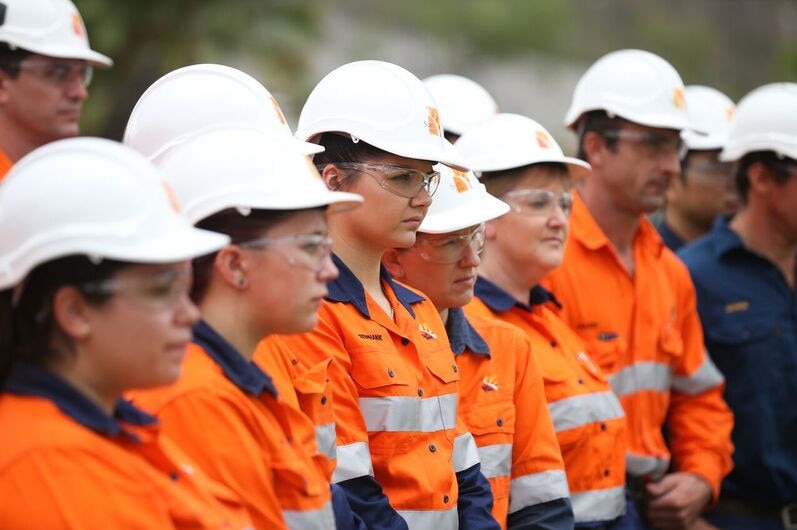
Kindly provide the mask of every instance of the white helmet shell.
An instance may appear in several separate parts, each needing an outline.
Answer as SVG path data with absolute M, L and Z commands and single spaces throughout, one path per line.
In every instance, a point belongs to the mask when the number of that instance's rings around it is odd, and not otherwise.
M 436 103 L 421 81 L 407 70 L 391 63 L 369 60 L 350 63 L 337 68 L 325 76 L 314 88 L 303 108 L 299 119 L 296 136 L 301 140 L 317 141 L 320 135 L 325 132 L 340 133 L 351 136 L 354 142 L 361 140 L 387 152 L 407 158 L 437 162 L 464 169 L 460 155 L 443 136 Z
M 97 67 L 110 67 L 114 62 L 108 57 L 94 51 L 90 48 L 85 26 L 78 10 L 70 0 L 3 0 L 4 15 L 0 21 L 0 42 L 5 42 L 13 48 L 18 48 L 42 55 L 59 58 L 85 60 Z
M 626 49 L 608 53 L 596 61 L 582 76 L 576 86 L 571 104 L 565 118 L 565 125 L 573 130 L 583 114 L 590 111 L 603 110 L 613 117 L 619 117 L 644 126 L 681 130 L 688 127 L 683 81 L 672 65 L 658 55 L 642 50 Z
M 189 259 L 212 252 L 229 242 L 226 236 L 193 228 L 177 211 L 177 206 L 158 170 L 136 152 L 110 140 L 83 137 L 55 141 L 33 151 L 18 161 L 7 175 L 0 187 L 0 222 L 5 228 L 0 236 L 0 290 L 16 285 L 35 267 L 58 258 L 74 255 L 86 255 L 93 259 L 111 259 L 136 263 L 167 263 Z
M 444 131 L 461 135 L 468 129 L 483 122 L 498 112 L 498 107 L 494 99 L 481 85 L 470 79 L 462 76 L 450 74 L 439 74 L 424 79 L 423 83 L 432 95 L 438 106 L 441 123 Z
M 435 167 L 441 174 L 441 180 L 430 207 L 419 229 L 422 233 L 448 233 L 483 223 L 507 213 L 510 209 L 509 205 L 488 193 L 484 185 L 480 183 L 473 173 L 456 170 L 438 163 Z
M 579 180 L 589 173 L 591 166 L 586 162 L 576 158 L 565 156 L 559 145 L 542 125 L 530 118 L 518 114 L 502 113 L 493 117 L 462 135 L 457 143 L 457 148 L 464 154 L 467 165 L 477 173 L 506 170 L 544 162 L 558 162 L 566 165 L 571 181 Z
M 745 154 L 758 151 L 772 151 L 781 156 L 797 160 L 797 83 L 770 83 L 755 89 L 740 100 L 731 124 L 728 141 L 720 156 L 722 161 L 733 161 L 741 159 Z
M 690 125 L 690 129 L 682 131 L 682 137 L 690 150 L 713 150 L 722 149 L 726 144 L 735 107 L 733 101 L 720 91 L 710 87 L 699 85 L 690 85 L 685 87 L 686 104 Z
M 244 216 L 253 209 L 284 210 L 312 208 L 333 204 L 350 207 L 363 201 L 360 195 L 328 190 L 309 158 L 298 150 L 294 142 L 271 136 L 258 128 L 219 128 L 191 137 L 168 151 L 158 163 L 183 209 L 183 214 L 192 224 L 228 208 L 237 208 Z
M 249 126 L 260 128 L 274 136 L 292 139 L 292 133 L 276 100 L 263 85 L 243 71 L 227 66 L 212 64 L 197 64 L 171 71 L 153 83 L 138 100 L 128 121 L 123 142 L 154 161 L 173 146 L 192 136 L 220 126 Z M 324 151 L 319 145 L 298 141 L 306 155 Z

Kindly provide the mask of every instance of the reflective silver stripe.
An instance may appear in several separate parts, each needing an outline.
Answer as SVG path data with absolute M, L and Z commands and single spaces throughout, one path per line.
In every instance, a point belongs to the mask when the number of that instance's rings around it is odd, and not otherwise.
M 667 391 L 671 388 L 672 372 L 672 367 L 666 364 L 654 362 L 637 362 L 624 368 L 618 372 L 609 377 L 609 381 L 614 391 L 618 397 L 624 396 L 645 390 L 662 391 Z
M 481 471 L 484 476 L 489 479 L 504 476 L 509 476 L 511 473 L 512 444 L 496 444 L 477 448 L 481 462 Z
M 604 421 L 624 417 L 624 412 L 618 399 L 612 391 L 602 391 L 593 393 L 577 395 L 549 403 L 549 410 L 556 432 L 562 431 L 584 426 L 595 422 Z
M 648 476 L 657 479 L 664 475 L 668 468 L 670 463 L 669 459 L 650 456 L 639 455 L 631 453 L 626 453 L 626 470 L 628 474 L 639 477 L 644 476 Z
M 335 530 L 336 526 L 334 514 L 331 501 L 322 508 L 318 510 L 299 511 L 283 510 L 283 517 L 289 530 Z
M 397 510 L 407 523 L 409 530 L 454 530 L 458 529 L 458 514 L 456 506 L 452 508 L 444 510 Z
M 319 452 L 330 459 L 336 459 L 336 434 L 335 423 L 333 422 L 323 425 L 315 425 L 315 431 L 316 439 Z
M 452 460 L 452 465 L 455 472 L 463 471 L 472 467 L 480 462 L 479 454 L 474 440 L 471 433 L 467 432 L 456 437 L 454 441 L 454 446 Z
M 435 432 L 453 428 L 456 422 L 457 400 L 457 393 L 453 393 L 428 398 L 406 397 L 359 397 L 359 405 L 363 415 L 369 432 Z
M 332 482 L 339 482 L 363 476 L 373 476 L 374 473 L 368 444 L 364 442 L 357 442 L 352 444 L 336 447 L 337 459 L 337 464 L 332 477 Z
M 509 514 L 527 507 L 561 498 L 567 498 L 569 494 L 567 480 L 564 470 L 552 470 L 543 472 L 526 475 L 511 480 L 510 493 Z
M 571 494 L 571 500 L 576 522 L 597 521 L 610 521 L 624 514 L 626 509 L 625 492 L 625 486 L 619 486 L 613 488 L 593 490 Z
M 719 371 L 706 352 L 704 355 L 704 362 L 695 372 L 688 376 L 676 376 L 673 380 L 673 389 L 680 392 L 691 395 L 699 394 L 717 386 L 724 382 L 724 378 L 721 372 Z

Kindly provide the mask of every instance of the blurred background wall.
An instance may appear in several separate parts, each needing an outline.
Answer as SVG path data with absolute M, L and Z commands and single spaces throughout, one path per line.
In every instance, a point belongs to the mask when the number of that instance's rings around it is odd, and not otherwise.
M 722 90 L 735 100 L 756 86 L 772 81 L 797 81 L 797 0 L 278 0 L 74 0 L 85 19 L 93 47 L 116 60 L 113 69 L 97 72 L 84 113 L 83 133 L 120 139 L 131 108 L 145 88 L 161 75 L 177 67 L 200 62 L 217 62 L 241 68 L 260 80 L 278 100 L 293 126 L 307 94 L 321 77 L 340 64 L 361 59 L 381 59 L 400 64 L 422 78 L 437 73 L 458 73 L 478 81 L 494 95 L 502 111 L 522 113 L 541 121 L 568 149 L 573 141 L 560 125 L 577 79 L 594 60 L 612 49 L 632 47 L 650 50 L 665 57 L 678 69 L 686 84 L 707 84 Z

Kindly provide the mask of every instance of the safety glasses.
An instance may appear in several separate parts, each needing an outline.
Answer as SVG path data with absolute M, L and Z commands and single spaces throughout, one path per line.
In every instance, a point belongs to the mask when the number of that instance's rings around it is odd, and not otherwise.
M 329 237 L 319 234 L 296 234 L 272 238 L 266 237 L 247 241 L 236 244 L 240 247 L 253 250 L 274 250 L 285 258 L 291 266 L 308 269 L 316 273 L 320 272 L 330 255 L 332 247 L 332 241 Z
M 62 86 L 67 86 L 77 81 L 81 82 L 86 88 L 90 85 L 93 75 L 93 70 L 92 66 L 86 63 L 72 64 L 56 60 L 46 59 L 29 58 L 22 61 L 19 66 L 20 70 L 33 72 L 38 77 L 50 83 Z
M 483 252 L 485 241 L 485 229 L 483 223 L 475 229 L 465 234 L 436 236 L 430 235 L 418 235 L 414 246 L 424 260 L 434 263 L 448 264 L 458 262 L 464 258 L 469 248 L 479 255 Z
M 637 143 L 643 146 L 649 156 L 656 158 L 675 155 L 680 161 L 684 158 L 688 152 L 688 148 L 681 138 L 676 135 L 668 135 L 656 132 L 627 129 L 602 131 L 601 135 L 608 139 L 619 140 L 623 140 Z
M 189 296 L 192 283 L 192 272 L 190 267 L 177 270 L 169 270 L 150 275 L 111 278 L 106 280 L 82 284 L 81 289 L 85 294 L 106 295 L 123 295 L 145 307 L 156 309 L 172 308 L 182 299 Z
M 436 171 L 426 173 L 409 168 L 394 165 L 374 163 L 361 163 L 341 162 L 333 164 L 338 168 L 346 170 L 351 170 L 367 174 L 376 180 L 382 188 L 396 195 L 406 198 L 414 198 L 424 188 L 430 196 L 436 192 L 440 181 L 440 173 Z M 323 165 L 318 167 L 319 172 L 323 172 Z
M 723 162 L 715 160 L 706 160 L 698 162 L 685 164 L 684 173 L 688 173 L 694 179 L 705 184 L 725 184 L 732 181 L 734 164 L 731 162 Z
M 548 190 L 538 189 L 522 189 L 511 191 L 503 195 L 502 199 L 510 205 L 512 211 L 524 215 L 543 217 L 549 217 L 553 215 L 557 208 L 567 217 L 572 211 L 573 198 L 571 192 L 565 192 L 560 195 Z

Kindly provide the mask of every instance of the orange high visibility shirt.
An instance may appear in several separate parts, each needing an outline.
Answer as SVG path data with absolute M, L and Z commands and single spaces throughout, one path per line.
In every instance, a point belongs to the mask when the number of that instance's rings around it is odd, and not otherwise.
M 13 163 L 8 157 L 6 153 L 0 148 L 0 183 L 13 165 Z
M 302 360 L 291 350 L 287 347 L 279 336 L 273 335 L 260 342 L 252 359 L 271 376 L 281 401 L 289 405 L 295 418 L 291 420 L 295 433 L 302 431 L 301 437 L 309 455 L 313 455 L 324 476 L 330 481 L 336 465 L 336 437 L 332 399 L 328 370 L 331 359 L 327 359 L 308 368 Z
M 392 506 L 411 528 L 455 528 L 457 524 L 458 483 L 456 473 L 470 468 L 479 463 L 475 443 L 457 414 L 458 369 L 438 312 L 432 303 L 414 291 L 394 281 L 383 271 L 382 285 L 394 314 L 392 320 L 370 296 L 343 262 L 334 256 L 341 276 L 329 285 L 329 294 L 319 310 L 319 322 L 311 333 L 280 337 L 300 359 L 319 363 L 331 357 L 329 376 L 332 384 L 337 444 L 337 466 L 332 477 L 335 483 L 363 477 L 375 477 Z
M 248 516 L 238 497 L 227 488 L 208 479 L 184 453 L 161 433 L 155 419 L 124 400 L 119 401 L 112 417 L 74 388 L 50 373 L 32 366 L 19 366 L 6 383 L 4 392 L 0 396 L 0 440 L 0 528 L 11 530 L 123 528 L 133 530 L 178 529 L 235 529 L 252 528 Z
M 625 447 L 624 438 L 626 426 L 623 410 L 601 370 L 592 362 L 583 341 L 546 306 L 550 299 L 544 289 L 536 286 L 530 294 L 530 306 L 518 303 L 507 293 L 480 276 L 477 281 L 475 298 L 466 308 L 468 314 L 488 314 L 517 326 L 526 333 L 532 344 L 533 351 L 541 366 L 546 398 L 564 461 L 576 522 L 610 521 L 622 516 L 625 511 Z
M 471 314 L 466 317 L 462 309 L 450 309 L 446 327 L 461 377 L 459 402 L 460 412 L 478 447 L 482 472 L 490 483 L 494 497 L 493 514 L 504 530 L 511 515 L 525 511 L 525 517 L 546 528 L 572 528 L 573 518 L 566 475 L 558 442 L 548 410 L 540 367 L 532 351 L 531 342 L 520 329 L 486 315 Z
M 695 290 L 686 267 L 663 243 L 651 223 L 642 216 L 633 244 L 635 273 L 630 275 L 619 259 L 612 245 L 577 193 L 563 265 L 544 281 L 564 305 L 560 315 L 586 342 L 594 359 L 608 375 L 613 388 L 620 398 L 628 419 L 627 471 L 634 476 L 658 478 L 667 471 L 672 461 L 675 470 L 695 473 L 709 482 L 716 500 L 722 478 L 731 470 L 732 445 L 730 437 L 734 418 L 722 397 L 724 380 L 705 351 L 702 329 L 696 309 Z M 661 431 L 666 422 L 669 435 L 669 449 Z
M 329 485 L 302 444 L 301 431 L 295 435 L 290 421 L 293 416 L 288 406 L 280 402 L 271 378 L 253 363 L 247 361 L 206 323 L 201 322 L 194 328 L 194 342 L 188 348 L 181 377 L 175 385 L 133 393 L 134 399 L 158 415 L 165 431 L 214 479 L 228 486 L 242 497 L 258 529 L 287 528 L 335 528 Z

